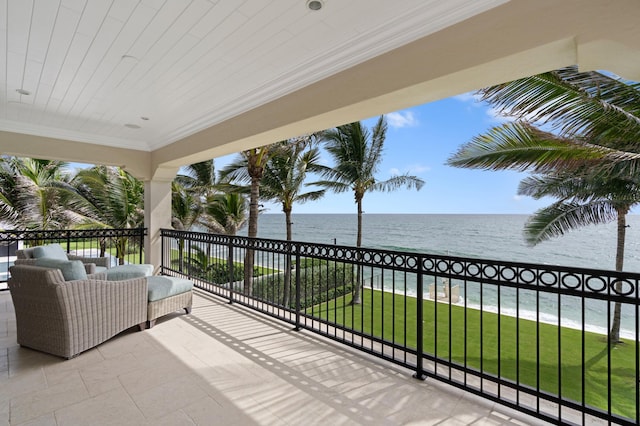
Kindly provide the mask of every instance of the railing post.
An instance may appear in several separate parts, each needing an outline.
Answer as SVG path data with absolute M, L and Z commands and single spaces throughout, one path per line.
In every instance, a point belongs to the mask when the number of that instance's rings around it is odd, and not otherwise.
M 160 274 L 163 275 L 164 273 L 165 250 L 165 241 L 164 230 L 162 229 L 160 230 L 161 242 L 161 253 L 160 270 Z M 171 257 L 170 254 L 169 257 Z
M 229 282 L 229 304 L 233 304 L 233 296 L 234 292 L 233 288 L 234 282 L 234 267 L 233 244 L 233 239 L 230 235 L 228 238 L 228 260 Z
M 424 335 L 423 324 L 423 305 L 424 295 L 422 266 L 423 264 L 423 260 L 421 256 L 417 256 L 417 292 L 416 321 L 417 321 L 416 328 L 416 373 L 412 376 L 416 379 L 421 380 L 425 380 L 426 376 L 424 375 L 423 364 L 423 339 Z
M 295 318 L 295 331 L 300 331 L 301 327 L 300 326 L 300 320 L 301 298 L 301 282 L 300 275 L 301 271 L 300 264 L 300 254 L 298 249 L 296 249 L 296 269 L 295 288 L 296 298 L 295 307 L 296 311 Z M 289 247 L 289 251 L 291 251 L 292 244 Z
M 66 252 L 69 253 L 70 253 L 70 249 L 71 237 L 69 233 L 69 231 L 67 231 L 66 234 L 66 243 L 67 247 Z
M 145 236 L 144 228 L 140 227 L 142 228 L 139 228 L 139 263 L 141 264 L 143 263 L 144 243 L 144 234 Z M 162 256 L 164 256 L 164 251 L 162 251 Z
M 192 239 L 190 238 L 189 237 L 187 251 L 188 254 L 187 259 L 187 276 L 190 280 L 192 278 L 191 274 L 193 269 L 192 266 L 192 260 L 191 256 L 192 252 Z M 183 252 L 183 256 L 184 258 L 184 254 Z

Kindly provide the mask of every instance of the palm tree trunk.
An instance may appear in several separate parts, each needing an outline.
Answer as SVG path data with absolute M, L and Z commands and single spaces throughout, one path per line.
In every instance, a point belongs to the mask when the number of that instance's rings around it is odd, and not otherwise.
M 361 281 L 362 277 L 362 267 L 359 263 L 356 266 L 356 276 L 351 305 L 361 304 L 361 289 L 362 285 Z M 362 242 L 362 198 L 358 198 L 356 201 L 357 205 L 357 237 L 356 246 L 360 249 Z
M 257 237 L 258 225 L 258 215 L 259 211 L 258 207 L 259 193 L 259 178 L 252 176 L 251 179 L 250 204 L 248 227 L 248 237 L 253 238 Z M 254 250 L 248 248 L 245 253 L 244 264 L 244 293 L 249 296 L 252 296 L 253 280 Z
M 283 297 L 283 306 L 288 308 L 289 304 L 290 295 L 291 279 L 291 267 L 292 261 L 290 253 L 287 253 L 285 260 L 284 282 Z M 291 209 L 289 209 L 284 211 L 285 215 L 286 225 L 286 237 L 287 241 L 292 241 L 292 228 Z
M 125 238 L 121 238 L 117 240 L 116 245 L 117 249 L 116 252 L 116 256 L 118 260 L 118 264 L 120 265 L 124 265 L 127 246 L 127 239 Z
M 622 271 L 623 269 L 625 240 L 626 236 L 626 214 L 629 209 L 617 208 L 617 236 L 616 259 L 616 271 Z M 612 324 L 609 336 L 609 341 L 614 344 L 620 343 L 621 310 L 621 302 L 616 302 L 614 306 L 614 312 Z M 615 289 L 618 293 L 622 291 L 622 281 L 615 281 Z
M 184 247 L 185 241 L 183 238 L 179 238 L 178 241 L 178 263 L 179 261 L 178 270 L 179 272 L 183 272 L 184 268 Z

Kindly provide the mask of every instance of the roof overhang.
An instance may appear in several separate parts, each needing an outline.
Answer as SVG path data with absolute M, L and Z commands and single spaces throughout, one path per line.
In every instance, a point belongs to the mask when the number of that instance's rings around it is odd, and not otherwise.
M 206 65 L 196 60 L 190 73 L 179 67 L 175 59 L 188 57 L 187 53 L 177 56 L 174 47 L 150 66 L 144 60 L 123 67 L 132 60 L 125 58 L 114 63 L 112 73 L 123 72 L 112 97 L 96 89 L 97 98 L 86 100 L 69 85 L 69 106 L 64 99 L 50 112 L 46 103 L 42 105 L 35 95 L 32 104 L 15 105 L 13 55 L 18 54 L 16 26 L 6 21 L 7 47 L 7 74 L 0 123 L 0 151 L 9 154 L 124 166 L 141 179 L 169 177 L 179 166 L 220 156 L 317 130 L 432 101 L 493 84 L 573 64 L 583 69 L 606 69 L 630 79 L 640 80 L 640 3 L 634 0 L 619 0 L 613 4 L 606 0 L 540 0 L 427 2 L 423 1 L 389 2 L 355 1 L 348 7 L 339 2 L 326 0 L 321 16 L 304 9 L 305 1 L 278 0 L 273 10 L 265 10 L 263 2 L 249 1 L 233 9 L 229 0 L 201 1 L 188 3 L 205 11 L 229 6 L 227 20 L 221 20 L 217 29 L 198 27 L 197 12 L 187 7 L 179 17 L 164 16 L 165 29 L 152 27 L 157 39 L 144 39 L 151 59 L 161 44 L 180 46 L 188 41 L 214 56 L 223 51 L 232 56 L 219 56 L 226 65 L 220 68 L 212 59 Z M 201 88 L 204 93 L 187 89 L 190 79 L 202 82 L 224 69 L 226 77 Z M 169 38 L 181 18 L 196 22 L 182 37 Z M 73 78 L 85 77 L 83 91 L 100 85 L 84 74 L 81 60 Z M 25 44 L 23 82 L 28 81 L 30 43 Z M 207 43 L 209 31 L 228 31 L 220 41 Z M 291 40 L 297 36 L 313 44 L 312 51 Z M 107 110 L 96 123 L 84 113 Z M 8 0 L 7 16 L 13 17 L 11 8 L 20 0 Z M 144 0 L 137 6 L 150 8 L 157 3 Z M 130 51 L 146 58 L 134 42 Z M 185 91 L 185 96 L 172 96 L 177 87 Z M 246 61 L 263 66 L 246 69 Z M 141 129 L 130 129 L 122 124 L 138 124 Z M 49 45 L 54 44 L 56 32 L 52 30 Z M 267 48 L 278 60 L 264 56 Z M 84 2 L 62 1 L 67 6 Z M 123 10 L 114 15 L 126 20 Z M 278 50 L 281 45 L 299 50 Z M 179 83 L 168 78 L 180 74 Z M 129 7 L 130 20 L 137 9 Z M 146 75 L 136 70 L 144 64 Z M 122 123 L 130 113 L 132 123 Z M 145 106 L 159 115 L 142 111 Z M 251 21 L 253 32 L 245 33 Z M 56 94 L 56 86 L 45 89 Z M 233 78 L 233 72 L 241 74 L 242 78 Z M 226 42 L 237 50 L 224 48 Z M 163 14 L 163 6 L 153 15 Z M 304 21 L 306 27 L 291 22 Z M 86 56 L 94 52 L 89 45 Z M 206 41 L 195 43 L 198 36 Z M 33 22 L 36 8 L 31 9 Z

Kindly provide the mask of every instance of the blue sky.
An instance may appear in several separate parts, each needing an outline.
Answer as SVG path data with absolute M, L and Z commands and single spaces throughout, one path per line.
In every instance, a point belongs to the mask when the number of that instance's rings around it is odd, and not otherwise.
M 371 192 L 366 194 L 363 201 L 363 210 L 367 213 L 483 214 L 529 214 L 549 204 L 549 200 L 534 200 L 528 197 L 517 197 L 518 182 L 527 174 L 505 171 L 490 171 L 459 169 L 445 165 L 446 161 L 461 145 L 503 121 L 487 104 L 477 100 L 470 94 L 466 94 L 387 114 L 388 128 L 383 161 L 377 175 L 378 180 L 385 180 L 395 174 L 408 172 L 423 179 L 426 183 L 420 191 L 404 190 L 389 193 Z M 352 193 L 337 194 L 328 193 L 322 200 L 294 205 L 294 213 L 356 213 L 356 208 Z M 232 160 L 233 155 L 215 159 L 215 167 L 219 170 Z M 278 205 L 265 203 L 266 213 L 280 213 L 282 209 Z M 369 129 L 377 120 L 378 116 L 362 121 Z M 323 159 L 325 165 L 331 165 L 331 158 L 326 155 Z

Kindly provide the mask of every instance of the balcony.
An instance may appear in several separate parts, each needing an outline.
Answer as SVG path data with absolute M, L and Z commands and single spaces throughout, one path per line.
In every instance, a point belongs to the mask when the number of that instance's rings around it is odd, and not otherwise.
M 141 332 L 128 331 L 68 361 L 17 346 L 10 293 L 0 291 L 0 414 L 11 424 L 35 421 L 46 424 L 77 424 L 92 418 L 101 423 L 130 424 L 208 424 L 213 417 L 225 424 L 473 424 L 635 424 L 638 414 L 638 274 L 633 274 L 430 255 L 162 230 L 163 274 L 191 277 L 197 287 L 193 313 L 165 316 L 154 328 Z M 599 311 L 608 330 L 615 301 L 623 306 L 623 345 L 610 344 L 604 334 L 591 331 Z M 343 284 L 355 279 L 364 282 L 361 307 L 347 307 L 351 292 L 339 292 Z M 252 295 L 245 292 L 242 263 L 249 252 L 253 259 Z M 567 326 L 568 304 L 578 308 L 578 325 Z M 321 277 L 333 277 L 332 286 L 322 285 Z M 533 318 L 525 316 L 525 306 L 534 313 Z M 549 320 L 549 309 L 561 320 Z
M 126 332 L 107 342 L 68 361 L 17 346 L 15 342 L 15 327 L 10 296 L 7 291 L 0 294 L 0 420 L 15 425 L 33 421 L 38 424 L 172 424 L 234 424 L 238 425 L 259 424 L 405 424 L 409 423 L 432 424 L 528 424 L 536 422 L 518 413 L 436 381 L 420 381 L 412 379 L 406 370 L 305 332 L 294 332 L 288 324 L 267 317 L 198 290 L 191 315 L 178 314 L 163 318 L 151 330 Z

